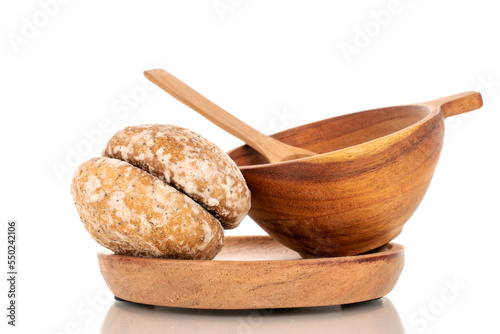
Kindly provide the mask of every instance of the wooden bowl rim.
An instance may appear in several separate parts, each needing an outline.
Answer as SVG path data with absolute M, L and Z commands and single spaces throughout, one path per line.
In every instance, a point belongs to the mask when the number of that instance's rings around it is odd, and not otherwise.
M 352 151 L 358 149 L 362 146 L 369 146 L 382 140 L 387 140 L 388 138 L 395 137 L 404 132 L 410 129 L 418 126 L 441 113 L 440 109 L 433 109 L 425 104 L 416 104 L 401 105 L 365 110 L 324 119 L 304 124 L 269 135 L 273 138 L 288 131 L 292 131 L 297 128 L 331 120 L 349 115 L 380 111 L 387 109 L 400 108 L 419 108 L 423 111 L 427 111 L 427 114 L 420 120 L 412 124 L 401 129 L 386 135 L 354 145 L 328 152 L 322 153 L 307 157 L 300 158 L 279 162 L 238 166 L 240 170 L 258 169 L 277 166 L 280 165 L 284 165 L 284 166 L 298 162 L 312 162 L 316 159 L 343 153 L 346 151 Z M 244 144 L 228 151 L 229 156 L 235 151 L 248 145 Z

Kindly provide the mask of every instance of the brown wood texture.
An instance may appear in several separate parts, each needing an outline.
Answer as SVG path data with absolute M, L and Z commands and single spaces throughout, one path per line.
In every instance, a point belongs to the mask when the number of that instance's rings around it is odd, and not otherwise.
M 424 103 L 384 108 L 365 111 L 332 118 L 290 129 L 273 135 L 275 139 L 319 153 L 315 156 L 286 162 L 267 164 L 265 158 L 247 145 L 232 150 L 229 154 L 240 168 L 252 193 L 252 204 L 249 216 L 275 239 L 306 257 L 342 256 L 362 253 L 385 244 L 400 234 L 404 224 L 414 212 L 425 194 L 432 177 L 442 148 L 444 132 L 444 118 L 479 108 L 482 104 L 481 94 L 474 92 L 468 92 Z
M 116 255 L 108 251 L 98 253 L 99 266 L 104 279 L 115 296 L 124 300 L 151 305 L 207 309 L 247 309 L 304 307 L 347 304 L 380 298 L 390 292 L 396 283 L 404 266 L 404 248 L 400 245 L 391 243 L 369 253 L 355 256 L 313 259 L 301 259 L 297 253 L 285 247 L 268 236 L 229 236 L 226 240 L 223 250 L 214 260 L 173 260 L 144 258 Z
M 244 141 L 245 143 L 259 152 L 271 162 L 279 162 L 309 156 L 315 155 L 316 153 L 297 147 L 291 146 L 264 135 L 215 104 L 197 92 L 173 75 L 162 69 L 152 69 L 144 72 L 145 77 L 178 100 L 191 108 L 227 132 Z

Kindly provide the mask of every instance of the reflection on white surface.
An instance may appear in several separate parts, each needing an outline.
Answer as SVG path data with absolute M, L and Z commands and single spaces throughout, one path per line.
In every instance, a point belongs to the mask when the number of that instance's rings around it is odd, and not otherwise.
M 223 311 L 219 310 L 197 310 L 148 306 L 126 302 L 116 301 L 111 305 L 101 327 L 101 334 L 155 333 L 199 333 L 210 334 L 239 333 L 243 334 L 256 333 L 361 333 L 369 334 L 376 333 L 390 334 L 395 333 L 405 333 L 404 328 L 396 309 L 388 298 L 382 298 L 377 300 L 361 303 L 342 306 L 334 306 L 310 308 Z

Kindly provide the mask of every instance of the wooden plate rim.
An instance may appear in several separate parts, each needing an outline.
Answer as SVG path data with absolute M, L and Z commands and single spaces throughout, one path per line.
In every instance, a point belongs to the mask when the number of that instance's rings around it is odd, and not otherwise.
M 387 244 L 369 252 L 357 255 L 334 257 L 298 259 L 285 259 L 281 260 L 277 259 L 261 260 L 234 260 L 230 259 L 200 260 L 171 259 L 138 257 L 116 254 L 109 250 L 103 248 L 97 252 L 98 258 L 100 259 L 112 257 L 117 261 L 132 262 L 143 265 L 157 265 L 163 263 L 167 265 L 172 262 L 190 266 L 192 265 L 196 266 L 210 264 L 216 266 L 231 263 L 251 263 L 255 265 L 280 262 L 286 262 L 292 264 L 296 263 L 301 265 L 308 264 L 320 263 L 324 265 L 328 263 L 342 264 L 348 262 L 359 263 L 376 261 L 384 259 L 387 260 L 399 257 L 404 256 L 404 246 L 393 242 Z M 269 236 L 264 236 L 256 235 L 254 236 L 225 236 L 226 242 L 242 242 L 262 241 L 263 242 L 278 242 Z

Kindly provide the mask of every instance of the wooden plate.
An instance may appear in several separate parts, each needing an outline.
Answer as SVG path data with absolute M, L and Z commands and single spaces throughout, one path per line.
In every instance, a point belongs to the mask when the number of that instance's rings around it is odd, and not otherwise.
M 197 260 L 175 260 L 143 258 L 117 255 L 107 251 L 98 253 L 98 259 L 101 272 L 107 284 L 116 297 L 128 301 L 144 304 L 188 308 L 211 309 L 252 309 L 306 307 L 347 304 L 380 298 L 391 291 L 399 277 L 404 265 L 404 246 L 391 243 L 365 254 L 332 258 L 302 259 L 298 253 L 289 249 L 267 236 L 227 236 L 223 250 L 213 261 Z

